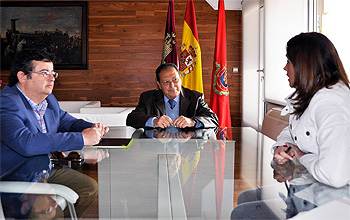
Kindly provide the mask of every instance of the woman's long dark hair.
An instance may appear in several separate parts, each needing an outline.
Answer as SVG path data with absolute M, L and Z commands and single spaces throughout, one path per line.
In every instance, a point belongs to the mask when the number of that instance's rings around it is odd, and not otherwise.
M 287 56 L 293 65 L 294 67 L 295 79 L 294 86 L 296 90 L 291 96 L 295 110 L 293 114 L 297 115 L 299 119 L 309 104 L 312 98 L 316 92 L 325 87 L 329 88 L 341 80 L 350 90 L 349 81 L 342 63 L 334 46 L 328 38 L 322 34 L 314 32 L 309 33 L 302 33 L 290 39 L 287 44 Z

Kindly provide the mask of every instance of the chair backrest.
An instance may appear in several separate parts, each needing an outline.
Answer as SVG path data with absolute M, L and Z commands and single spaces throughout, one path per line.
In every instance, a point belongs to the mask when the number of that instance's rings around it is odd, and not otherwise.
M 282 130 L 289 125 L 289 114 L 285 115 L 286 116 L 281 116 L 281 109 L 277 108 L 272 108 L 272 109 L 268 111 L 264 118 L 261 132 L 265 135 L 273 139 L 273 140 L 277 140 L 277 137 Z
M 27 182 L 11 181 L 0 181 L 0 193 L 20 193 L 35 194 L 56 195 L 61 197 L 65 199 L 68 203 L 68 205 L 72 220 L 77 218 L 75 210 L 74 205 L 79 197 L 77 193 L 71 189 L 63 185 L 49 183 Z M 0 199 L 0 219 L 5 219 L 2 205 Z

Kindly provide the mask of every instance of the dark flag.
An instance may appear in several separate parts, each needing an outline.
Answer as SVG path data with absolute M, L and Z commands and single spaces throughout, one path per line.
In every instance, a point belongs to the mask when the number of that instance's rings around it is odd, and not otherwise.
M 177 52 L 177 45 L 175 27 L 175 21 L 174 4 L 174 0 L 169 0 L 168 12 L 167 16 L 167 20 L 165 34 L 163 49 L 161 64 L 168 63 L 173 63 L 178 66 L 179 66 L 179 62 Z

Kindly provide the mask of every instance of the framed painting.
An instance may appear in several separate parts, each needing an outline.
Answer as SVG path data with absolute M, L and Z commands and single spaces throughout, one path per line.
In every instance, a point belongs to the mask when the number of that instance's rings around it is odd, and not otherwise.
M 15 53 L 26 48 L 33 48 L 40 49 L 55 55 L 55 69 L 87 69 L 87 2 L 83 1 L 63 2 L 48 2 L 42 1 L 40 2 L 1 2 L 0 6 L 1 12 L 1 69 L 9 69 Z

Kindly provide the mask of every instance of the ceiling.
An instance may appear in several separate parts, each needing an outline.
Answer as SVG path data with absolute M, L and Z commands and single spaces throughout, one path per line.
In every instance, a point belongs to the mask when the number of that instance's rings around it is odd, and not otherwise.
M 225 0 L 225 9 L 228 10 L 241 10 L 242 8 L 241 4 L 242 0 Z M 207 3 L 215 10 L 219 9 L 218 8 L 218 1 L 220 0 L 206 0 Z

